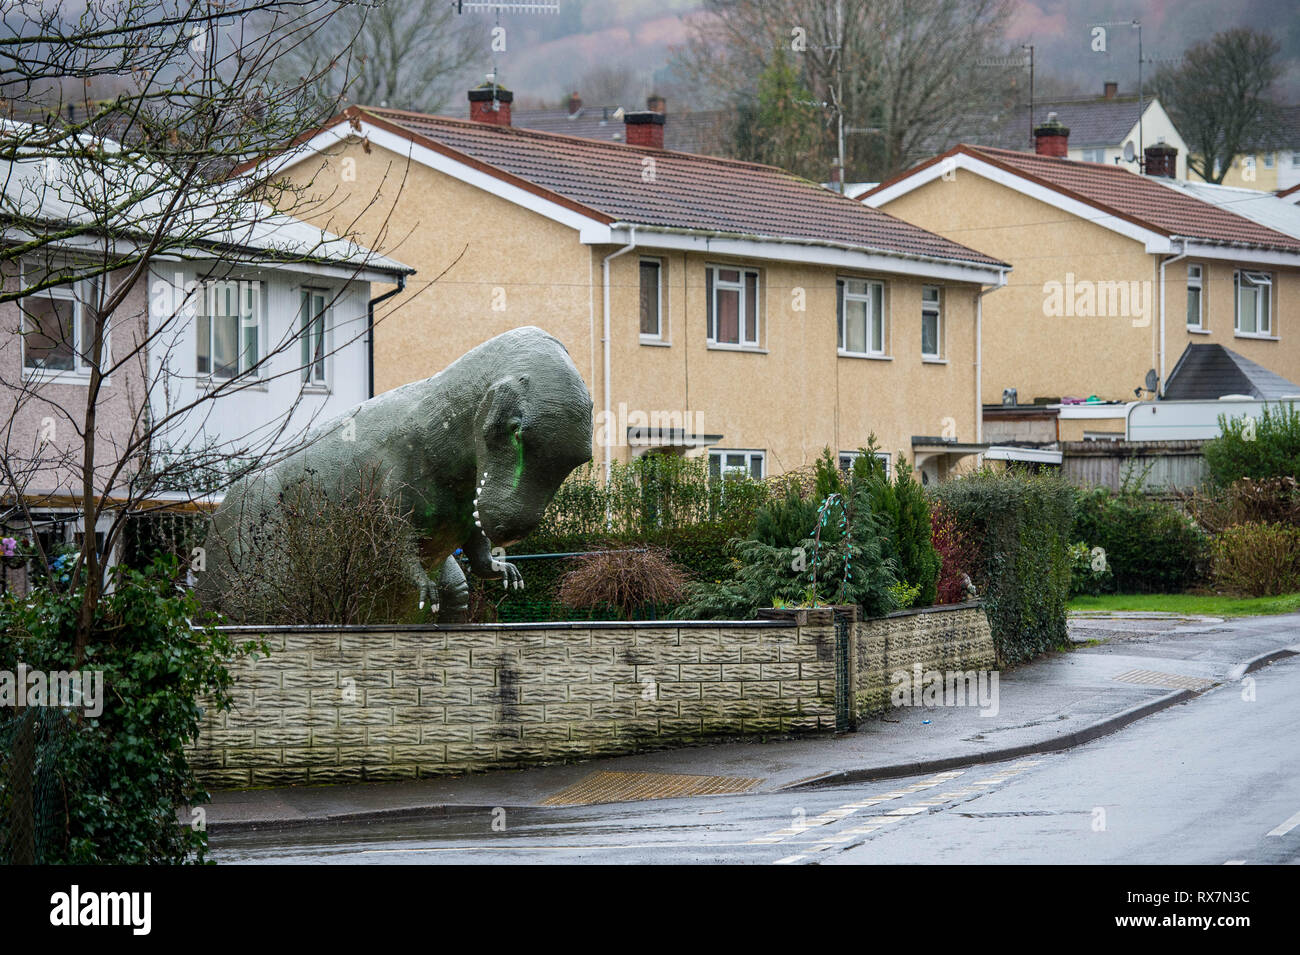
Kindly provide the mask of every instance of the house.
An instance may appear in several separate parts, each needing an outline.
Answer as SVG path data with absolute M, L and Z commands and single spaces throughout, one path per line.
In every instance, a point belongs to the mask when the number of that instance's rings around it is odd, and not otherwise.
M 962 144 L 867 192 L 862 201 L 958 242 L 970 244 L 1015 267 L 1012 282 L 985 301 L 982 391 L 993 401 L 1004 393 L 1019 402 L 1061 403 L 1059 434 L 1064 441 L 1081 440 L 1086 433 L 1122 431 L 1123 402 L 1160 395 L 1178 359 L 1190 344 L 1220 344 L 1287 379 L 1300 380 L 1300 234 L 1266 224 L 1230 201 L 1207 201 L 1202 194 L 1207 187 L 1175 180 L 1176 157 L 1168 145 L 1147 146 L 1145 176 L 1120 166 L 1067 159 L 1069 131 L 1058 122 L 1039 125 L 1035 154 Z M 1264 196 L 1280 208 L 1285 200 Z
M 1031 152 L 1036 148 L 1034 130 L 1052 117 L 1069 130 L 1067 158 L 1079 161 L 1124 165 L 1135 171 L 1147 145 L 1166 144 L 1178 150 L 1174 178 L 1186 179 L 1188 147 L 1157 98 L 1118 93 L 1118 83 L 1106 81 L 1101 97 L 1062 99 L 1034 103 L 1032 115 L 1026 106 L 991 127 L 988 136 L 975 140 L 981 145 Z
M 434 373 L 466 350 L 512 327 L 533 323 L 563 341 L 593 394 L 597 412 L 594 458 L 605 465 L 649 452 L 709 456 L 712 469 L 767 476 L 810 463 L 827 447 L 848 461 L 873 433 L 892 462 L 901 453 L 922 467 L 927 480 L 942 478 L 958 461 L 980 453 L 979 326 L 983 293 L 1005 280 L 1005 263 L 772 167 L 664 150 L 665 114 L 648 111 L 625 114 L 625 143 L 603 142 L 514 128 L 505 96 L 482 89 L 470 91 L 475 118 L 470 121 L 377 108 L 352 108 L 271 160 L 287 179 L 331 191 L 338 216 L 359 224 L 361 240 L 414 264 L 420 270 L 395 313 L 376 333 L 376 377 L 381 391 Z M 388 235 L 407 238 L 386 248 L 363 201 L 381 181 Z M 351 200 L 339 184 L 365 184 Z
M 4 201 L 10 217 L 0 239 L 11 252 L 3 256 L 0 314 L 0 432 L 6 465 L 0 475 L 0 519 L 7 534 L 38 533 L 48 544 L 82 541 L 82 429 L 92 404 L 96 466 L 91 484 L 110 506 L 95 529 L 101 548 L 115 503 L 140 502 L 139 468 L 148 450 L 155 462 L 202 448 L 210 468 L 252 454 L 273 453 L 291 446 L 315 422 L 341 413 L 370 395 L 371 283 L 401 284 L 411 269 L 241 196 L 227 184 L 183 194 L 197 206 L 175 215 L 166 212 L 170 182 L 155 170 L 109 156 L 104 162 L 69 163 L 54 171 L 44 159 L 20 158 L 4 164 Z M 190 507 L 213 473 L 149 490 L 148 505 Z M 91 339 L 107 311 L 102 357 L 95 363 Z M 124 195 L 106 211 L 83 197 L 89 194 Z M 7 124 L 0 133 L 22 140 L 22 124 Z M 116 144 L 94 143 L 118 156 Z
M 1261 136 L 1259 141 L 1250 151 L 1234 157 L 1221 185 L 1270 192 L 1284 192 L 1300 187 L 1300 104 L 1277 108 L 1277 124 Z M 1187 178 L 1198 182 L 1204 180 L 1194 172 Z

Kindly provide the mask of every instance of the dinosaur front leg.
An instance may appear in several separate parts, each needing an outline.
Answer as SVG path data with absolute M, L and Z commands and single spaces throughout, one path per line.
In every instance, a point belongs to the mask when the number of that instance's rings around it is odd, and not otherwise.
M 491 543 L 479 530 L 475 530 L 471 537 L 464 547 L 473 573 L 486 579 L 500 579 L 506 589 L 523 590 L 524 586 L 522 575 L 515 565 L 492 555 Z
M 440 600 L 438 583 L 430 578 L 425 568 L 417 544 L 411 540 L 403 547 L 402 562 L 406 577 L 416 589 L 419 609 L 423 611 L 427 609 L 431 613 L 437 613 L 440 607 Z

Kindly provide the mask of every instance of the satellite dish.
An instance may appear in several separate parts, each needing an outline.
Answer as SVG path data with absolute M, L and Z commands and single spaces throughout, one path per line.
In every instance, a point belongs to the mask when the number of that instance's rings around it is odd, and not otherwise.
M 1145 376 L 1144 385 L 1145 390 L 1154 393 L 1157 389 L 1159 382 L 1159 378 L 1155 370 L 1151 368 Z
M 1130 140 L 1125 143 L 1123 149 L 1123 157 L 1126 162 L 1132 162 L 1135 158 L 1135 148 L 1133 142 Z

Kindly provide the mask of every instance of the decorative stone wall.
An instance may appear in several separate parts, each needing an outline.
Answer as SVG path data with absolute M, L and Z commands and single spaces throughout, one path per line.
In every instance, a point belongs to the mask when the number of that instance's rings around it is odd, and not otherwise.
M 723 625 L 693 622 L 484 625 L 465 628 L 233 628 L 268 638 L 271 656 L 235 665 L 234 709 L 209 718 L 191 755 L 200 777 L 215 786 L 400 779 L 629 752 L 646 746 L 695 741 L 709 736 L 778 733 L 834 728 L 833 627 L 755 621 Z
M 971 602 L 895 613 L 885 617 L 868 619 L 855 624 L 854 671 L 854 708 L 859 719 L 883 711 L 890 705 L 891 674 L 900 671 L 912 674 L 917 663 L 924 671 L 964 671 L 996 668 L 996 654 L 991 631 L 981 603 Z
M 232 710 L 208 716 L 190 756 L 201 779 L 215 787 L 405 779 L 623 753 L 717 737 L 835 730 L 837 689 L 843 704 L 864 715 L 888 703 L 888 673 L 920 661 L 927 669 L 991 666 L 994 646 L 981 607 L 971 603 L 861 622 L 845 627 L 842 639 L 849 641 L 845 681 L 836 688 L 836 628 L 830 611 L 786 611 L 783 619 L 727 623 L 705 622 L 572 623 L 457 627 L 231 628 L 236 635 L 265 636 L 271 655 L 236 663 Z

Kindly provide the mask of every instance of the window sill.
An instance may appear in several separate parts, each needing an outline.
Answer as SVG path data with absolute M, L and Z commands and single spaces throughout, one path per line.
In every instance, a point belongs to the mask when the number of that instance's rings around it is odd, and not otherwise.
M 332 393 L 332 389 L 328 384 L 314 383 L 304 383 L 302 386 L 302 393 L 312 395 L 328 395 Z
M 928 356 L 922 355 L 922 363 L 926 364 L 945 365 L 950 364 L 948 359 L 936 356 Z
M 882 361 L 893 361 L 893 356 L 882 354 L 876 354 L 852 352 L 841 349 L 837 349 L 837 355 L 842 358 L 860 359 Z
M 228 390 L 227 394 L 236 394 L 243 391 L 269 392 L 269 383 L 263 380 L 247 378 L 243 380 L 231 379 L 217 379 L 198 375 L 195 379 L 195 388 L 207 394 L 219 388 L 235 382 Z
M 707 350 L 713 350 L 735 352 L 742 352 L 758 354 L 769 354 L 767 349 L 752 345 L 742 345 L 720 344 L 712 342 L 707 342 Z
M 656 347 L 671 347 L 671 341 L 667 341 L 657 337 L 646 336 L 642 336 L 639 341 L 640 345 Z
M 1234 332 L 1234 338 L 1250 339 L 1268 341 L 1280 341 L 1280 337 L 1272 335 L 1261 334 Z
M 88 386 L 90 382 L 90 374 L 86 372 L 79 372 L 63 370 L 43 370 L 24 367 L 22 377 L 24 382 L 39 385 L 60 384 L 65 385 Z M 112 385 L 111 376 L 101 379 L 101 385 L 108 388 Z
M 1194 327 L 1188 326 L 1186 330 L 1188 334 L 1207 335 L 1213 334 L 1211 330 L 1203 327 Z

